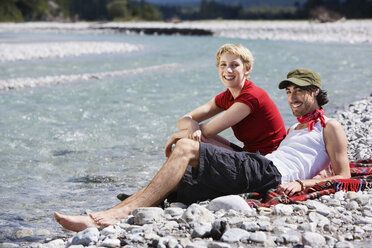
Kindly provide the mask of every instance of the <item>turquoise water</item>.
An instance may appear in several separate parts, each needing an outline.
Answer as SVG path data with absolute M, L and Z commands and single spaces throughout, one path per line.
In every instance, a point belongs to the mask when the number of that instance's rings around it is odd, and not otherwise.
M 28 43 L 73 41 L 120 42 L 143 45 L 143 50 L 137 52 L 44 59 L 0 63 L 0 80 L 24 77 L 36 78 L 40 77 L 116 71 L 159 66 L 160 69 L 116 77 L 77 81 L 64 84 L 7 91 L 0 91 L 0 192 L 1 196 L 0 211 L 0 240 L 11 240 L 15 231 L 25 227 L 36 231 L 40 229 L 48 229 L 54 236 L 64 232 L 53 218 L 53 211 L 72 214 L 83 214 L 86 209 L 101 210 L 118 203 L 116 195 L 122 192 L 132 192 L 147 184 L 165 160 L 163 148 L 169 134 L 176 129 L 176 121 L 181 115 L 206 102 L 224 89 L 218 78 L 215 66 L 215 52 L 223 43 L 241 43 L 250 48 L 256 59 L 251 78 L 257 85 L 265 89 L 277 104 L 288 127 L 294 120 L 290 113 L 284 92 L 277 89 L 277 83 L 284 78 L 289 70 L 299 67 L 308 67 L 320 73 L 331 102 L 327 105 L 326 112 L 331 115 L 337 108 L 372 93 L 372 72 L 371 68 L 372 46 L 274 41 L 257 41 L 208 37 L 162 36 L 147 36 L 108 34 L 7 33 L 0 33 L 0 42 Z M 232 131 L 226 131 L 222 134 L 233 141 Z M 165 64 L 177 64 L 169 69 Z M 33 239 L 44 238 L 36 235 Z

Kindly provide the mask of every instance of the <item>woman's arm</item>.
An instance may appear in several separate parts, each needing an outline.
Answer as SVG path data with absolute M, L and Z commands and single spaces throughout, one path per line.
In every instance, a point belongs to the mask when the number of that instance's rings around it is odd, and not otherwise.
M 251 113 L 251 110 L 248 105 L 240 102 L 234 103 L 230 108 L 225 111 L 217 106 L 214 99 L 212 100 L 182 117 L 182 118 L 178 120 L 177 125 L 180 130 L 188 130 L 187 137 L 194 140 L 201 141 L 203 136 L 206 138 L 212 138 L 222 131 L 234 125 L 239 122 Z M 200 125 L 199 123 L 212 117 L 216 115 L 221 112 L 223 112 L 210 121 Z
M 213 145 L 225 148 L 230 150 L 234 150 L 233 149 L 230 145 L 230 141 L 229 141 L 221 136 L 217 135 L 216 136 L 208 138 L 204 136 L 202 136 L 202 140 L 200 141 L 207 143 L 213 144 Z
M 187 137 L 194 140 L 201 141 L 201 135 L 202 135 L 200 130 L 199 123 L 212 117 L 223 111 L 223 109 L 218 107 L 215 103 L 215 99 L 214 98 L 210 100 L 210 101 L 203 105 L 188 113 L 179 119 L 177 123 L 177 127 L 181 130 L 188 130 L 186 137 Z
M 213 137 L 222 131 L 236 124 L 242 120 L 246 117 L 251 113 L 251 110 L 249 106 L 245 104 L 240 102 L 236 102 L 228 109 L 210 121 L 202 124 L 200 127 L 203 136 L 208 137 L 206 138 Z

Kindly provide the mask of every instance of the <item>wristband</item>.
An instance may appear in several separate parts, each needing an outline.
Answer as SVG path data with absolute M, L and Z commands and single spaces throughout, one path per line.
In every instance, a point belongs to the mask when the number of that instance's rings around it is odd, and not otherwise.
M 295 181 L 301 185 L 301 191 L 303 191 L 305 187 L 304 186 L 303 182 L 301 180 L 297 180 Z

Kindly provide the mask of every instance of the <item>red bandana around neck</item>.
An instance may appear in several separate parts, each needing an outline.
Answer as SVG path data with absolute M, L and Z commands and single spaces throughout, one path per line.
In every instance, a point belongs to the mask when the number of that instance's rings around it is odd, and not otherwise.
M 308 123 L 308 130 L 311 131 L 312 131 L 314 126 L 318 119 L 321 121 L 321 125 L 324 129 L 326 126 L 326 124 L 324 116 L 324 112 L 323 108 L 319 108 L 321 109 L 317 109 L 313 112 L 303 116 L 297 117 L 297 119 L 301 124 Z

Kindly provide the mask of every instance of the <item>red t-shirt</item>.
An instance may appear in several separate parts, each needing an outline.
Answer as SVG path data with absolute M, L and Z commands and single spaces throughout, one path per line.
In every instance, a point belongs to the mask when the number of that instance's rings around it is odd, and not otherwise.
M 244 143 L 244 148 L 246 151 L 254 153 L 258 151 L 263 155 L 270 153 L 276 149 L 286 134 L 284 123 L 278 109 L 272 100 L 264 90 L 256 86 L 247 79 L 240 94 L 235 100 L 228 89 L 215 97 L 215 102 L 217 106 L 225 110 L 226 110 L 236 102 L 244 103 L 250 107 L 251 113 L 245 118 L 238 123 L 232 126 L 232 128 L 237 139 Z

